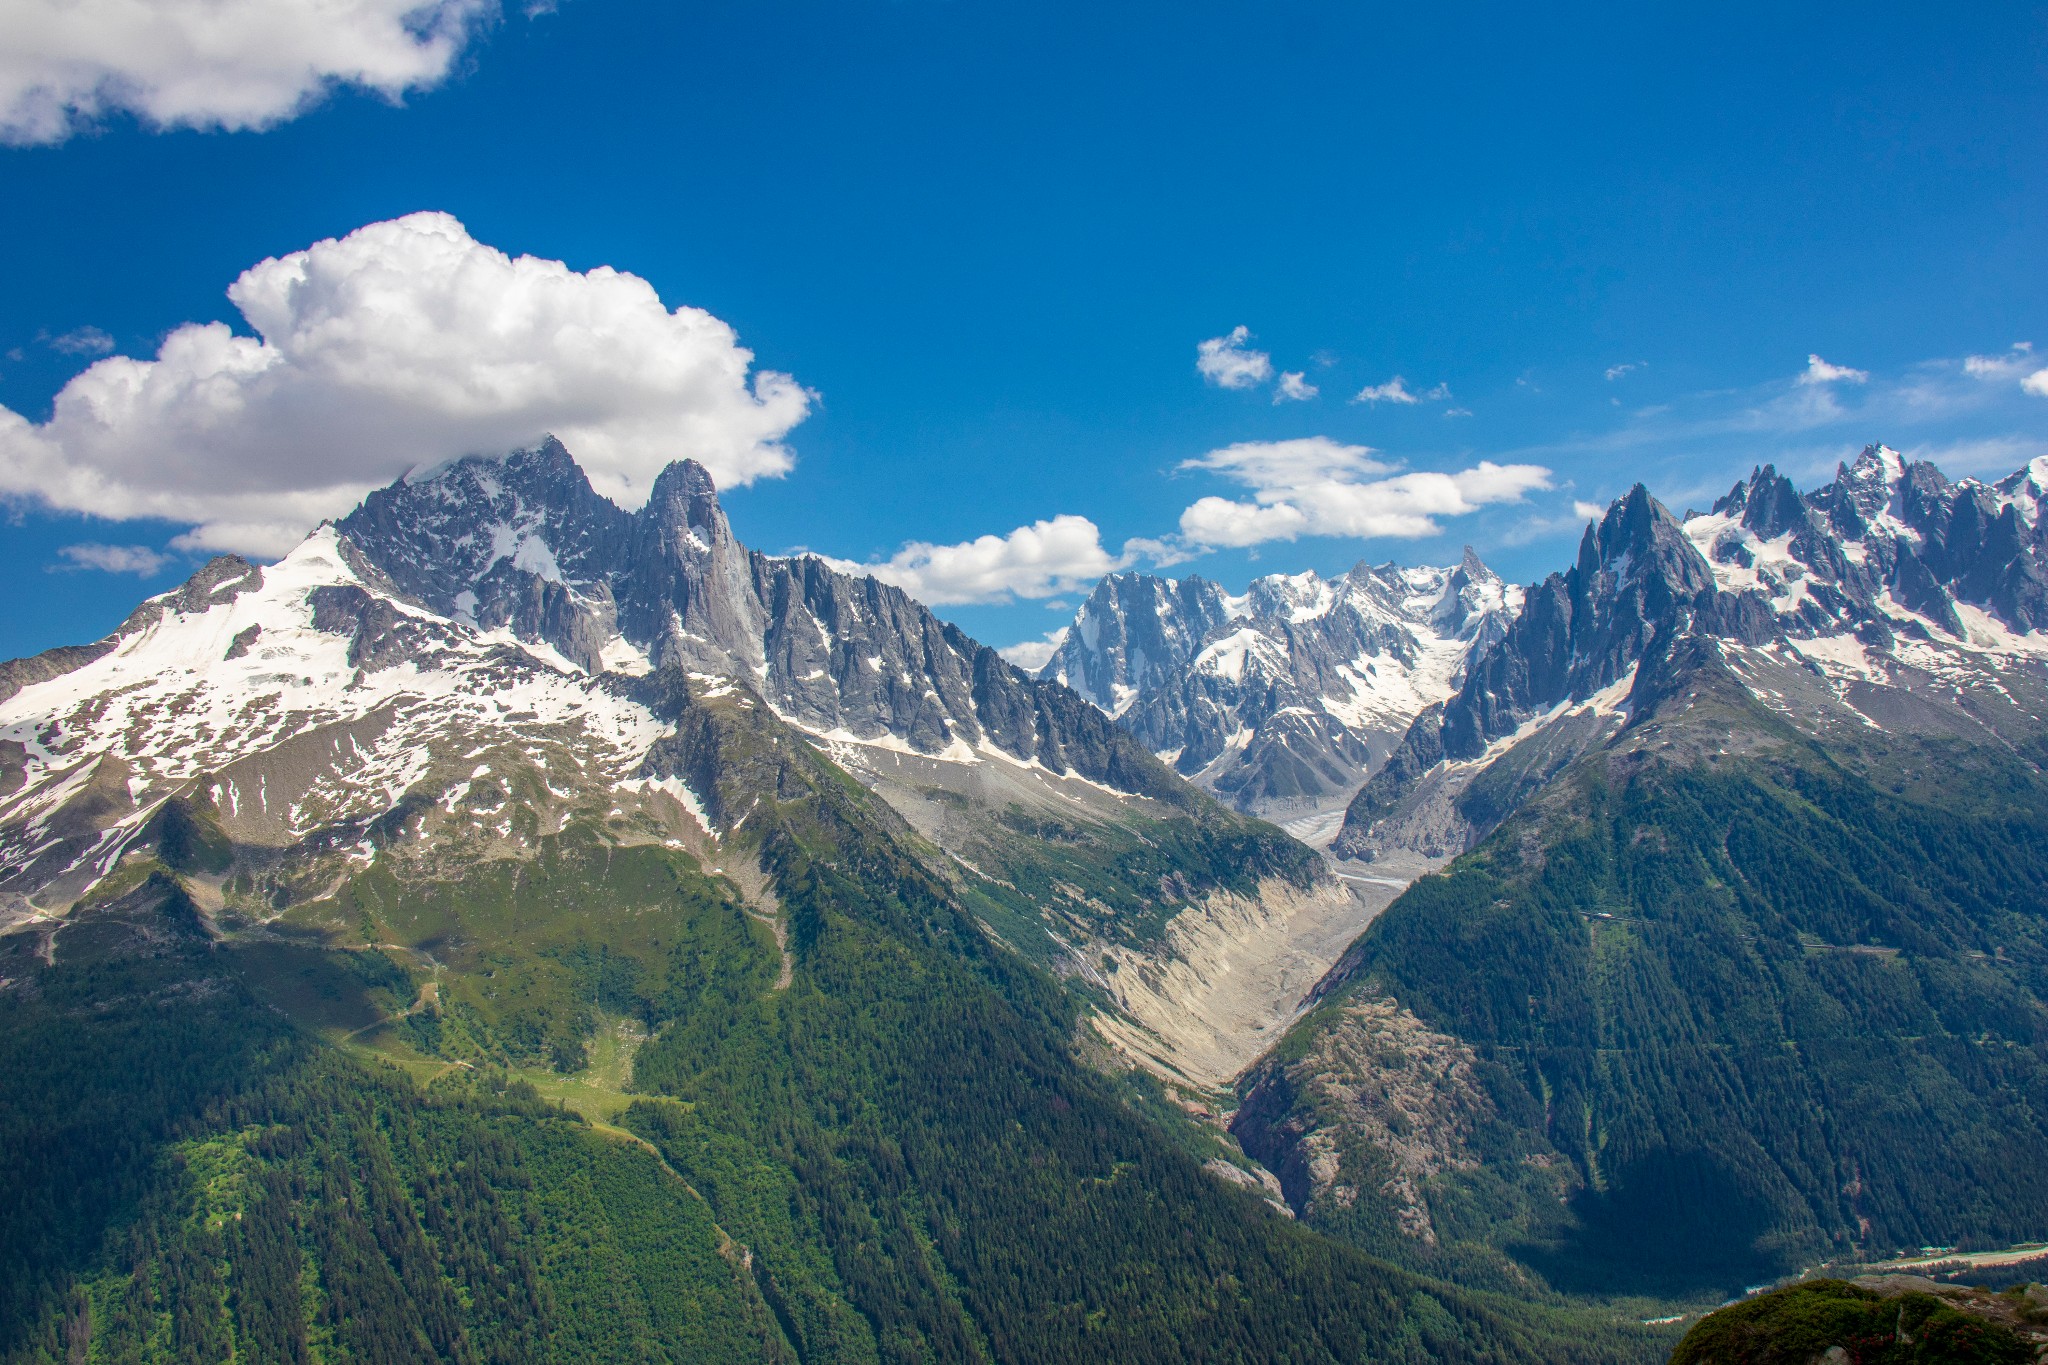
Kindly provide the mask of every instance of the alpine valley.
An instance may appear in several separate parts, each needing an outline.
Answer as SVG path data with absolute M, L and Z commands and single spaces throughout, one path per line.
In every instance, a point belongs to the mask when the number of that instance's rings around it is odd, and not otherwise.
M 874 579 L 743 547 L 701 466 L 672 464 L 637 512 L 599 496 L 554 440 L 497 458 L 470 456 L 392 484 L 270 566 L 219 558 L 102 639 L 0 667 L 0 1361 L 1652 1361 L 1671 1351 L 1684 1311 L 1806 1267 L 2048 1238 L 2048 459 L 1998 483 L 1956 482 L 1879 446 L 1805 494 L 1768 467 L 1682 520 L 1638 486 L 1589 527 L 1571 569 L 1517 589 L 1482 564 L 1261 578 L 1239 597 L 1202 578 L 1106 577 L 1036 678 Z

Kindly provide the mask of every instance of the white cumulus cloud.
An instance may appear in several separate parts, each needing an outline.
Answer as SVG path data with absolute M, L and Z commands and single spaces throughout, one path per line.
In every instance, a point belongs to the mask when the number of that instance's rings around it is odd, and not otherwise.
M 1410 390 L 1402 376 L 1397 374 L 1385 383 L 1367 386 L 1354 396 L 1353 402 L 1373 403 L 1388 402 L 1400 405 L 1417 405 L 1425 402 L 1447 400 L 1450 396 L 1448 385 L 1441 383 L 1420 393 Z
M 2048 368 L 2042 368 L 2025 377 L 2021 382 L 2022 389 L 2026 392 L 2037 396 L 2048 397 Z
M 1822 385 L 1840 382 L 1863 384 L 1869 380 L 1869 371 L 1832 364 L 1817 354 L 1809 354 L 1807 368 L 1799 375 L 1799 382 L 1804 385 Z
M 1103 547 L 1098 526 L 1086 517 L 1065 513 L 1001 535 L 986 535 L 950 546 L 912 541 L 884 562 L 862 563 L 827 558 L 827 562 L 841 571 L 868 575 L 898 587 L 928 605 L 1008 602 L 1017 598 L 1038 599 L 1085 588 L 1105 574 L 1128 567 L 1138 551 L 1135 545 L 1114 556 Z
M 111 111 L 128 110 L 155 128 L 261 129 L 298 114 L 340 84 L 361 87 L 391 98 L 440 83 L 474 31 L 497 10 L 495 0 L 0 0 L 0 140 L 18 143 L 54 143 Z
M 1272 401 L 1277 404 L 1288 401 L 1306 401 L 1314 399 L 1319 393 L 1318 385 L 1307 382 L 1304 372 L 1285 372 L 1279 375 Z
M 1251 388 L 1267 381 L 1274 372 L 1268 354 L 1249 348 L 1250 334 L 1247 326 L 1239 325 L 1226 335 L 1198 342 L 1196 368 L 1205 381 L 1218 387 L 1235 390 Z
M 1249 502 L 1206 496 L 1183 511 L 1179 532 L 1187 544 L 1209 547 L 1241 547 L 1310 535 L 1416 538 L 1439 533 L 1439 518 L 1467 514 L 1489 504 L 1518 501 L 1530 491 L 1550 487 L 1551 471 L 1539 465 L 1483 462 L 1459 472 L 1403 471 L 1375 457 L 1371 448 L 1342 444 L 1322 436 L 1285 441 L 1240 443 L 1184 462 L 1181 468 L 1214 471 L 1253 490 Z
M 1065 641 L 1070 629 L 1064 626 L 1037 640 L 1025 641 L 999 649 L 998 653 L 1007 661 L 1028 673 L 1035 674 L 1046 665 Z
M 172 557 L 144 546 L 81 543 L 61 546 L 58 553 L 69 562 L 59 567 L 71 570 L 88 569 L 114 573 L 133 573 L 143 577 L 153 576 L 172 561 Z
M 321 518 L 345 513 L 366 492 L 417 465 L 469 452 L 501 453 L 552 432 L 573 452 L 602 494 L 636 507 L 667 462 L 687 455 L 705 464 L 723 487 L 786 473 L 794 459 L 781 440 L 806 414 L 812 396 L 786 374 L 758 370 L 728 324 L 695 307 L 666 308 L 648 281 L 604 266 L 581 273 L 558 261 L 511 256 L 474 240 L 453 216 L 419 212 L 251 266 L 227 291 L 255 336 L 215 323 L 190 323 L 171 331 L 152 360 L 109 355 L 70 380 L 42 425 L 0 407 L 0 492 L 109 518 L 156 517 L 196 524 L 177 547 L 280 553 Z

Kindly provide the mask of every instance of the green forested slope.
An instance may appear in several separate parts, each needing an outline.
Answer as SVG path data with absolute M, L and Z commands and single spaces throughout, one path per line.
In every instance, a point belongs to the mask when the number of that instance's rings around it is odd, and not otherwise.
M 1356 1028 L 1360 1002 L 1390 1000 L 1467 1051 L 1474 1108 L 1463 1151 L 1478 1166 L 1437 1175 L 1429 1201 L 1454 1241 L 1509 1250 L 1562 1288 L 1683 1293 L 1743 1286 L 1835 1253 L 1941 1244 L 2005 1244 L 2048 1232 L 2048 781 L 2012 753 L 1876 734 L 1823 749 L 1759 714 L 1715 732 L 1697 715 L 1643 728 L 1577 767 L 1472 854 L 1411 888 L 1354 948 L 1343 987 L 1303 1023 L 1252 1087 L 1239 1135 L 1281 1165 L 1301 1159 L 1303 1133 L 1343 1134 L 1357 1112 L 1315 1067 L 1334 1028 Z M 1325 1203 L 1311 1218 L 1390 1252 L 1404 1251 L 1384 1216 Z M 1456 1248 L 1409 1241 L 1403 1259 L 1437 1265 Z M 1355 1167 L 1379 1155 L 1350 1144 L 1344 1158 Z M 1714 732 L 1750 740 L 1726 755 Z
M 176 871 L 210 843 L 203 817 L 65 929 L 7 938 L 0 1027 L 0 1360 L 505 1360 L 1099 1361 L 1616 1360 L 1656 1355 L 1653 1334 L 1459 1291 L 1409 1275 L 1300 1227 L 1202 1171 L 1189 1134 L 1150 1114 L 1131 1089 L 1072 1062 L 1073 1004 L 1054 981 L 989 941 L 886 808 L 745 698 L 690 703 L 671 745 L 707 802 L 748 816 L 718 861 L 758 860 L 773 882 L 772 908 L 680 850 L 575 821 L 519 859 L 468 863 L 389 826 L 374 864 L 267 926 L 220 914 L 217 937 L 181 891 Z M 612 1025 L 638 1039 L 630 1097 L 582 1066 L 577 1044 Z M 604 1119 L 595 1124 L 546 1102 L 522 1077 Z
M 708 1208 L 646 1149 L 600 1138 L 525 1087 L 456 1066 L 424 1093 L 393 1069 L 362 1064 L 300 1031 L 252 995 L 236 949 L 209 946 L 174 887 L 152 883 L 63 933 L 55 965 L 23 960 L 29 936 L 7 939 L 10 989 L 0 996 L 0 1066 L 8 1078 L 0 1111 L 0 1358 L 15 1360 L 445 1361 L 790 1359 L 742 1263 L 726 1253 Z

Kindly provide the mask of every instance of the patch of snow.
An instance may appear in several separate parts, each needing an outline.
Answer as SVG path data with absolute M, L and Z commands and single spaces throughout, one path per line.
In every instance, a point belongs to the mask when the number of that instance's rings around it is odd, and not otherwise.
M 1872 661 L 1871 651 L 1851 633 L 1796 640 L 1791 642 L 1792 650 L 1821 668 L 1824 674 L 1832 679 L 1851 679 L 1879 683 L 1887 681 L 1886 671 Z
M 1248 662 L 1256 656 L 1261 663 L 1280 662 L 1280 648 L 1255 628 L 1247 626 L 1210 643 L 1197 655 L 1192 664 L 1193 671 L 1204 672 L 1235 682 L 1243 682 Z
M 645 676 L 652 671 L 652 664 L 647 654 L 622 636 L 615 636 L 600 651 L 599 660 L 604 670 L 635 677 Z
M 1605 717 L 1626 714 L 1628 701 L 1637 677 L 1638 665 L 1631 665 L 1628 671 L 1619 679 L 1589 696 L 1586 700 L 1572 707 L 1571 711 L 1575 713 L 1590 712 L 1595 715 Z
M 857 735 L 842 725 L 826 729 L 820 729 L 777 710 L 778 717 L 823 744 L 829 751 L 842 746 L 851 746 L 949 762 L 969 764 L 981 761 L 975 749 L 957 737 L 952 738 L 946 746 L 935 753 L 918 749 L 894 734 L 885 730 L 873 736 Z
M 632 778 L 614 784 L 620 789 L 645 794 L 662 793 L 677 801 L 705 833 L 715 838 L 716 832 L 700 798 L 679 776 L 666 776 L 657 778 Z
M 513 649 L 523 653 L 557 672 L 579 674 L 586 671 L 569 659 L 550 643 L 520 638 L 508 627 L 501 628 L 478 634 L 476 638 L 479 644 Z
M 2043 502 L 2048 502 L 2048 456 L 2040 456 L 2029 462 L 2018 479 L 2014 481 L 2010 492 L 2000 493 L 2000 503 L 2015 507 L 2022 523 L 2031 529 L 2039 524 Z
M 559 584 L 566 582 L 550 546 L 538 535 L 529 534 L 520 540 L 511 560 L 514 567 L 537 575 L 546 581 Z

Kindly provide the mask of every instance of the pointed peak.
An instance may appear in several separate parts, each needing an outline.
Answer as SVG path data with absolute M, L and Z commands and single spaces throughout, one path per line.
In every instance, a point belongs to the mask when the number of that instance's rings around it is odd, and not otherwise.
M 1744 501 L 1742 523 L 1763 540 L 1771 540 L 1789 531 L 1801 530 L 1809 525 L 1805 502 L 1791 481 L 1778 473 L 1773 465 L 1766 464 L 1752 475 Z
M 1652 534 L 1660 522 L 1669 522 L 1676 526 L 1676 518 L 1657 501 L 1644 484 L 1639 482 L 1611 505 L 1601 523 L 1602 539 L 1607 540 L 1610 526 L 1629 539 L 1636 539 Z
M 1881 443 L 1872 443 L 1864 447 L 1853 462 L 1839 463 L 1834 484 L 1816 494 L 1818 504 L 1824 507 L 1840 532 L 1850 539 L 1860 539 L 1873 520 L 1886 509 L 1907 472 L 1906 461 L 1898 451 Z
M 706 468 L 692 459 L 671 462 L 655 479 L 648 500 L 638 516 L 644 523 L 655 526 L 662 541 L 686 552 L 687 557 L 709 552 L 719 545 L 733 539 L 718 497 L 715 483 Z
M 1710 514 L 1739 517 L 1747 506 L 1752 488 L 1764 475 L 1767 467 L 1753 467 L 1752 473 L 1748 478 L 1737 481 L 1726 495 L 1716 500 L 1711 507 Z M 1685 520 L 1693 519 L 1690 512 Z
M 1589 524 L 1581 544 L 1577 571 L 1586 578 L 1601 570 L 1641 562 L 1656 555 L 1661 542 L 1683 541 L 1683 531 L 1674 515 L 1657 500 L 1641 482 L 1637 484 L 1612 503 L 1598 523 Z
M 1905 475 L 1906 463 L 1901 453 L 1885 444 L 1879 442 L 1866 445 L 1852 464 L 1838 466 L 1839 477 L 1864 484 L 1876 483 L 1888 488 L 1898 482 Z
M 1469 585 L 1494 583 L 1500 581 L 1498 576 L 1481 558 L 1475 548 L 1468 544 L 1463 547 L 1459 562 L 1449 570 L 1445 577 L 1445 590 L 1447 594 L 1454 595 Z
M 571 497 L 589 487 L 584 471 L 564 445 L 550 434 L 534 444 L 499 453 L 471 453 L 412 469 L 386 489 L 393 492 L 407 488 L 460 489 L 465 485 L 477 485 L 487 494 L 494 494 L 501 485 L 551 501 L 560 500 L 553 490 L 563 490 Z
M 686 458 L 669 463 L 655 479 L 650 496 L 650 502 L 673 498 L 708 499 L 715 503 L 717 496 L 716 484 L 707 468 L 693 459 Z
M 558 474 L 573 470 L 580 472 L 580 467 L 564 444 L 551 433 L 535 444 L 514 450 L 502 457 L 503 463 L 509 467 L 519 467 Z

